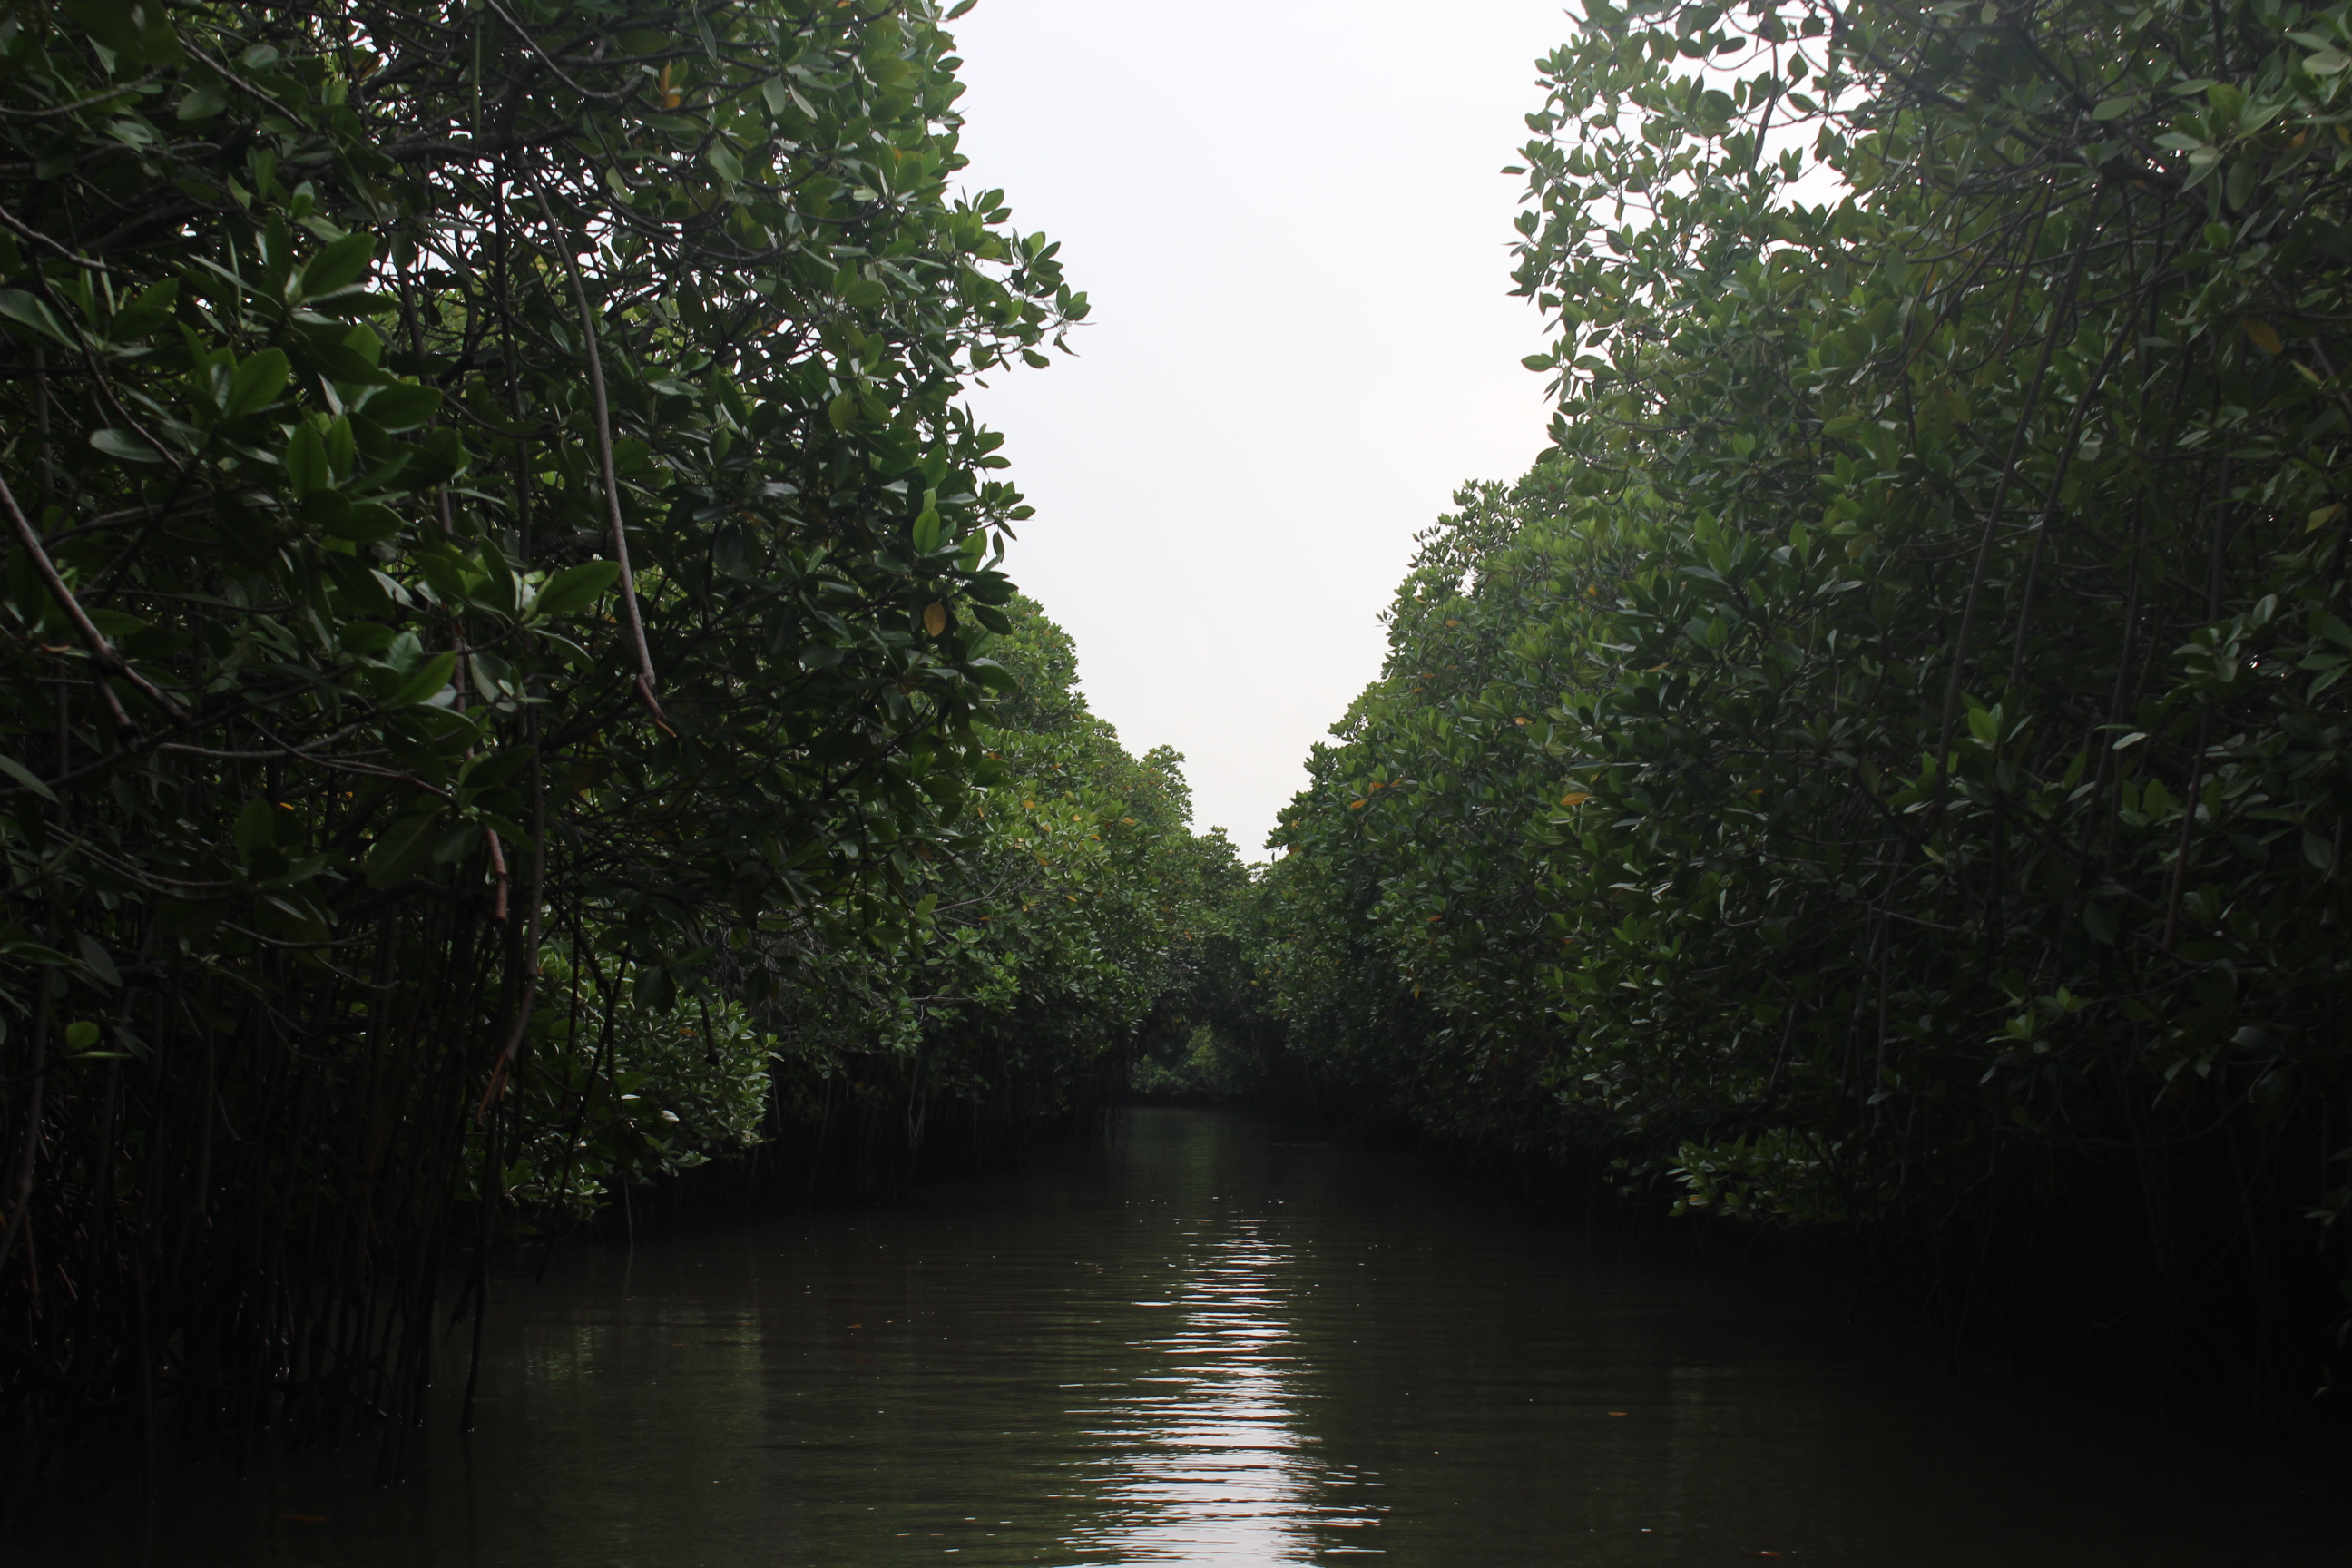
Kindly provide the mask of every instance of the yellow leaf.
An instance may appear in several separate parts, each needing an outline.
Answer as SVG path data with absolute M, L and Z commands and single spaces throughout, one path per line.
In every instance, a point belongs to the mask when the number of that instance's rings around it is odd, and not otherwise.
M 925 631 L 934 637 L 940 636 L 945 630 L 947 623 L 947 610 L 942 601 L 934 601 L 924 610 L 922 619 Z
M 2242 320 L 2242 328 L 2252 341 L 2266 353 L 2274 355 L 2283 353 L 2284 344 L 2277 331 L 2266 322 L 2259 319 L 2249 317 Z
M 1359 799 L 1350 803 L 1349 809 L 1361 809 L 1369 803 L 1364 799 Z
M 1564 806 L 1575 806 L 1580 805 L 1591 798 L 1590 793 L 1571 793 L 1561 797 L 1560 805 Z

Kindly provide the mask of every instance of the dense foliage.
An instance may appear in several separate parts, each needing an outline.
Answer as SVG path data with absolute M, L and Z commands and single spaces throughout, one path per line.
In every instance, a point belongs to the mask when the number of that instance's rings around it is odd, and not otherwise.
M 1144 1030 L 1164 988 L 1163 945 L 1230 866 L 1230 851 L 1190 837 L 1173 757 L 1129 761 L 1058 679 L 985 717 L 1040 630 L 998 567 L 1020 501 L 957 395 L 972 374 L 1044 357 L 1084 310 L 1043 237 L 1012 230 L 1000 194 L 956 197 L 958 63 L 929 1 L 744 0 L 711 6 L 496 0 L 477 5 L 72 0 L 0 14 L 0 1393 L 54 1435 L 284 1422 L 301 1431 L 414 1415 L 446 1326 L 445 1264 L 482 1258 L 519 1208 L 553 1213 L 868 1100 L 920 1122 L 932 1100 L 1055 1109 Z
M 1014 685 L 971 726 L 990 779 L 950 833 L 924 845 L 901 885 L 892 926 L 811 906 L 789 921 L 728 926 L 692 1005 L 658 1011 L 639 1002 L 632 975 L 583 986 L 568 944 L 544 948 L 534 1034 L 541 1070 L 524 1079 L 530 1143 L 504 1171 L 504 1194 L 533 1208 L 593 1213 L 616 1188 L 757 1150 L 719 1179 L 762 1194 L 894 1185 L 945 1139 L 950 1157 L 970 1157 L 1118 1089 L 1137 1054 L 1160 1049 L 1209 1006 L 1203 975 L 1239 958 L 1230 933 L 1247 908 L 1248 879 L 1221 829 L 1195 837 L 1181 756 L 1164 747 L 1133 759 L 1077 691 L 1075 646 L 1033 601 L 1015 595 L 1002 607 L 1009 632 L 984 644 Z
M 1013 630 L 988 649 L 1021 683 L 973 727 L 999 781 L 971 806 L 956 855 L 927 865 L 908 891 L 916 899 L 911 939 L 894 947 L 835 944 L 815 983 L 789 989 L 776 1006 L 779 1129 L 802 1131 L 781 1153 L 823 1159 L 830 1114 L 866 1147 L 837 1152 L 857 1162 L 861 1181 L 905 1158 L 944 1117 L 963 1132 L 1032 1128 L 1085 1097 L 1118 1091 L 1136 1054 L 1160 1049 L 1213 1006 L 1209 982 L 1235 952 L 1230 932 L 1245 906 L 1250 881 L 1221 829 L 1194 835 L 1181 756 L 1163 747 L 1132 758 L 1076 689 L 1076 658 L 1069 637 L 1024 597 L 1005 605 Z
M 2347 436 L 2352 436 L 2352 14 L 2291 4 L 1720 5 L 1591 3 L 1580 36 L 1545 62 L 1550 98 L 1532 117 L 1517 284 L 1557 324 L 1555 447 L 1519 486 L 1477 488 L 1430 534 L 1391 610 L 1389 666 L 1340 725 L 1281 829 L 1270 961 L 1294 1052 L 1465 1137 L 1593 1160 L 1629 1192 L 1776 1225 L 1904 1240 L 1961 1311 L 2032 1303 L 2066 1350 L 2106 1340 L 2230 1368 L 2234 1381 L 2307 1391 L 2335 1352 L 2352 1237 L 2346 940 Z

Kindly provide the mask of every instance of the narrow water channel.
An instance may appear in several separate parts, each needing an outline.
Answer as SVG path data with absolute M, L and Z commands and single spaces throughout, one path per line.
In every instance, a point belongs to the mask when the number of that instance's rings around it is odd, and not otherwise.
M 9 1562 L 268 1568 L 810 1568 L 907 1564 L 1309 1564 L 1381 1556 L 1391 1563 L 1675 1567 L 1769 1560 L 1861 1568 L 2328 1565 L 2352 1563 L 2352 1487 L 2335 1466 L 2229 1457 L 2116 1412 L 1952 1378 L 1932 1357 L 1748 1270 L 1669 1267 L 1547 1222 L 1420 1161 L 1214 1112 L 1124 1111 L 1110 1142 L 1007 1177 L 940 1188 L 890 1205 L 779 1218 L 562 1253 L 545 1280 L 508 1279 L 499 1295 L 477 1431 L 436 1436 L 404 1485 L 374 1488 L 361 1463 L 298 1461 L 244 1483 L 177 1487 L 148 1515 L 128 1501 L 42 1527 Z

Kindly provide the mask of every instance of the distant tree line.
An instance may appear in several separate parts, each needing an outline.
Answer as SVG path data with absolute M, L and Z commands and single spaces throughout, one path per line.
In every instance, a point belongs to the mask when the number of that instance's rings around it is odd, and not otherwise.
M 2347 1040 L 2347 533 L 2352 533 L 2352 16 L 2289 3 L 1591 4 L 1576 39 L 1543 62 L 1549 97 L 1531 117 L 1517 284 L 1555 327 L 1553 448 L 1516 486 L 1477 486 L 1428 534 L 1391 611 L 1388 666 L 1313 758 L 1256 916 L 1286 1059 L 1473 1142 L 1578 1161 L 1641 1202 L 1881 1245 L 1916 1262 L 1956 1318 L 2024 1323 L 2047 1349 L 2200 1369 L 2221 1388 L 2297 1398 L 2342 1375 L 2352 1263 L 2352 1040 Z

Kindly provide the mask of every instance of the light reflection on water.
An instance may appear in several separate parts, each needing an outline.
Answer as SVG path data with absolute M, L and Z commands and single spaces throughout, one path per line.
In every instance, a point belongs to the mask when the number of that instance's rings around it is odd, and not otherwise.
M 1858 1332 L 1843 1303 L 1749 1271 L 1662 1263 L 1614 1237 L 1549 1225 L 1423 1161 L 1286 1133 L 1242 1118 L 1172 1110 L 1129 1112 L 1111 1144 L 888 1205 L 746 1220 L 560 1252 L 543 1283 L 520 1269 L 498 1288 L 478 1431 L 460 1438 L 446 1413 L 400 1487 L 372 1486 L 366 1454 L 266 1463 L 247 1481 L 199 1469 L 142 1510 L 128 1500 L 0 1526 L 0 1563 L 14 1568 L 1108 1568 L 1118 1563 L 1335 1564 L 1375 1555 L 1389 1568 L 1723 1568 L 1773 1553 L 1797 1568 L 2326 1568 L 2352 1563 L 2344 1468 L 2211 1451 L 2089 1402 L 1956 1380 L 1909 1335 Z
M 1175 1300 L 1138 1301 L 1135 1307 L 1168 1315 L 1168 1331 L 1130 1342 L 1132 1348 L 1163 1358 L 1169 1371 L 1145 1374 L 1088 1413 L 1087 1480 L 1100 1484 L 1101 1517 L 1073 1534 L 1078 1567 L 1169 1561 L 1209 1566 L 1308 1563 L 1334 1547 L 1337 1532 L 1364 1529 L 1379 1521 L 1315 1501 L 1326 1482 L 1296 1421 L 1299 1392 L 1290 1381 L 1297 1364 L 1278 1283 L 1290 1258 L 1260 1234 L 1261 1221 L 1244 1218 L 1188 1266 Z

